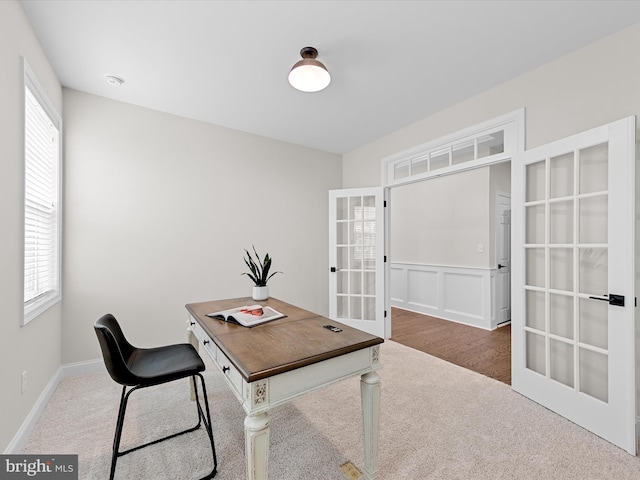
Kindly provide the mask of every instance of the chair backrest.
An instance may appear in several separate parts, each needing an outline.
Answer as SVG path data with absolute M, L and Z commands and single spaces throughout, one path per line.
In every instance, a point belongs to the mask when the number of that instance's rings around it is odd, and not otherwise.
M 136 349 L 126 339 L 118 322 L 112 314 L 104 314 L 96 323 L 94 327 L 102 352 L 106 368 L 113 380 L 122 385 L 127 385 L 131 386 L 139 384 L 138 377 L 128 369 L 128 360 Z

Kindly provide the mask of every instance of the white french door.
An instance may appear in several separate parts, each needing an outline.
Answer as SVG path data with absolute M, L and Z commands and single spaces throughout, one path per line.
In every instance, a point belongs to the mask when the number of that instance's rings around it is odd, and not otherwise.
M 497 301 L 496 310 L 497 324 L 500 325 L 511 320 L 511 226 L 511 198 L 505 195 L 498 194 L 496 199 L 497 211 L 496 240 L 496 259 L 497 263 L 496 284 L 496 295 Z
M 636 451 L 635 421 L 634 286 L 635 116 L 518 154 L 512 163 L 513 239 L 512 262 L 512 385 L 515 390 L 635 455 Z
M 329 282 L 330 318 L 380 337 L 385 337 L 385 327 L 384 234 L 384 196 L 382 188 L 362 188 L 329 191 L 329 259 L 330 265 Z

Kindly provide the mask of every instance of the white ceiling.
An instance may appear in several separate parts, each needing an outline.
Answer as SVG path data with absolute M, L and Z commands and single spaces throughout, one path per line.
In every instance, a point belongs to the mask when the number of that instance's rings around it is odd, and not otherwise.
M 347 152 L 554 59 L 640 21 L 640 1 L 517 1 L 292 1 L 138 1 L 99 1 L 21 0 L 24 9 L 63 86 L 109 98 L 334 153 Z M 328 89 L 317 93 L 296 92 L 287 82 L 288 71 L 298 59 L 301 47 L 314 46 L 333 77 Z M 127 82 L 118 89 L 105 82 L 104 74 L 121 76 Z

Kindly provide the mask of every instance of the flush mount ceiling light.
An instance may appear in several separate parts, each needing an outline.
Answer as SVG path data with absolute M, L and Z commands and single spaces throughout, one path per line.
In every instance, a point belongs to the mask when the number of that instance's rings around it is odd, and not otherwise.
M 115 86 L 117 87 L 122 85 L 124 83 L 124 79 L 121 78 L 117 76 L 109 74 L 106 74 L 105 77 L 107 81 L 110 85 Z
M 325 88 L 329 85 L 331 78 L 329 73 L 324 65 L 316 59 L 318 52 L 314 47 L 304 47 L 300 52 L 302 59 L 293 66 L 288 76 L 289 83 L 298 90 L 305 92 L 314 92 L 319 91 Z

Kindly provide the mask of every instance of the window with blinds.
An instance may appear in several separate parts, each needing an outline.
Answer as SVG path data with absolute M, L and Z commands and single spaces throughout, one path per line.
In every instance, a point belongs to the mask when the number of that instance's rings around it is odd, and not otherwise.
M 60 300 L 60 194 L 59 190 L 60 158 L 60 140 L 61 120 L 48 101 L 25 60 L 24 117 L 24 165 L 25 178 L 24 213 L 24 325 L 29 321 Z

